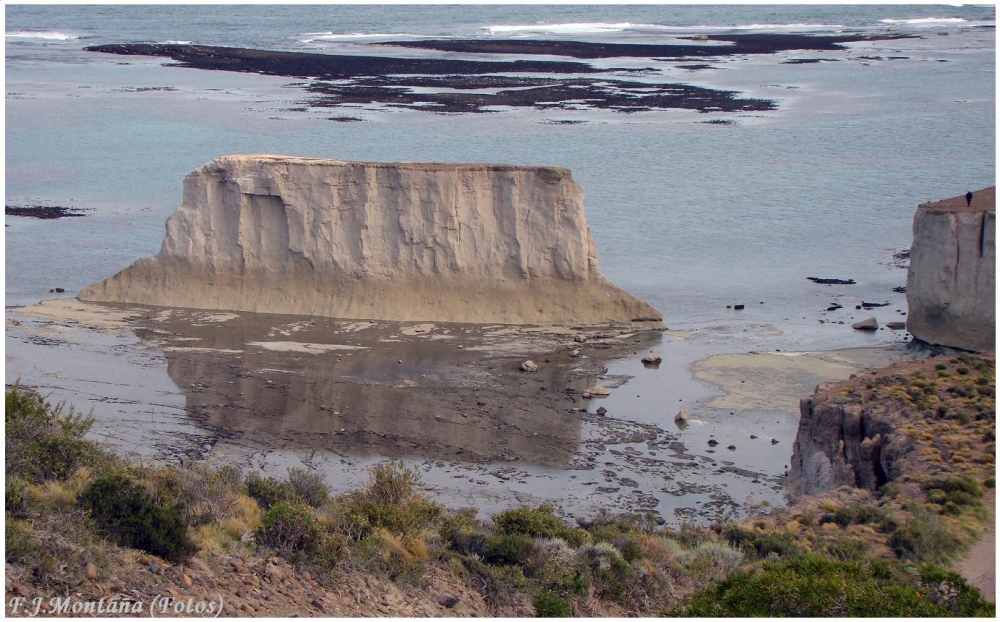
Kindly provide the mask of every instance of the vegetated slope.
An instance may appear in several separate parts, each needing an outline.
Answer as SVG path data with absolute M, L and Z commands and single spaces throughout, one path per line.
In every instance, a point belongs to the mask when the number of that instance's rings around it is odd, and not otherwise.
M 6 418 L 6 598 L 41 598 L 46 607 L 53 596 L 72 595 L 75 602 L 150 603 L 165 596 L 182 603 L 221 603 L 225 615 L 316 616 L 468 616 L 783 615 L 994 616 L 996 610 L 959 576 L 940 567 L 976 538 L 991 511 L 983 504 L 983 490 L 994 486 L 994 358 L 965 356 L 900 365 L 823 388 L 814 399 L 831 396 L 900 415 L 888 443 L 905 442 L 896 464 L 907 466 L 877 491 L 848 487 L 805 498 L 791 508 L 736 524 L 665 529 L 651 516 L 602 516 L 573 526 L 550 507 L 518 508 L 480 519 L 472 508 L 447 510 L 420 494 L 419 473 L 391 461 L 373 467 L 364 489 L 333 497 L 316 473 L 295 468 L 282 480 L 201 465 L 159 467 L 126 463 L 82 438 L 89 426 L 87 418 L 60 412 L 21 387 L 8 388 Z

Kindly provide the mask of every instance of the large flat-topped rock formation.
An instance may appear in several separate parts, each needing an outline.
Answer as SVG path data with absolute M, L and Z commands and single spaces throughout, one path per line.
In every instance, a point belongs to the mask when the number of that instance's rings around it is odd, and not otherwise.
M 583 191 L 565 168 L 480 164 L 370 163 L 264 155 L 238 155 L 217 158 L 185 177 L 182 204 L 168 220 L 160 254 L 140 260 L 119 273 L 80 292 L 81 300 L 348 318 L 520 324 L 627 324 L 645 328 L 662 328 L 662 316 L 656 309 L 608 282 L 598 268 L 597 250 L 583 213 Z
M 915 337 L 927 343 L 975 351 L 995 351 L 996 307 L 995 278 L 996 265 L 995 212 L 995 186 L 974 192 L 970 205 L 964 196 L 918 206 L 913 225 L 913 241 L 907 283 L 908 318 L 907 329 Z

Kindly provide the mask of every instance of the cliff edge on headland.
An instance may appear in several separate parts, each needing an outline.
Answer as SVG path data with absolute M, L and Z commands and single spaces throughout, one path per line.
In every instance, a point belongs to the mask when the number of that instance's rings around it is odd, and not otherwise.
M 267 155 L 236 155 L 217 158 L 185 177 L 183 203 L 168 220 L 160 254 L 139 260 L 119 273 L 79 292 L 80 300 L 347 318 L 513 324 L 631 325 L 641 328 L 662 328 L 662 316 L 655 308 L 608 282 L 599 272 L 596 247 L 583 214 L 583 191 L 566 168 L 482 164 L 368 163 Z
M 996 256 L 995 221 L 995 186 L 974 192 L 970 206 L 963 196 L 918 206 L 913 225 L 913 239 L 907 283 L 907 299 L 909 310 L 907 329 L 916 338 L 926 343 L 974 351 L 995 351 L 996 310 L 995 284 Z

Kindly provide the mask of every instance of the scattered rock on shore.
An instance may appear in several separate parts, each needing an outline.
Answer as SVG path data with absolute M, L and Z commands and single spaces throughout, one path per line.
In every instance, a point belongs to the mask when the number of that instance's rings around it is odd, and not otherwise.
M 530 372 L 537 372 L 538 368 L 536 363 L 531 360 L 526 360 L 521 363 L 520 367 L 521 371 Z
M 866 319 L 855 323 L 852 326 L 853 329 L 860 330 L 872 331 L 877 330 L 879 326 L 877 321 L 875 317 L 870 317 Z

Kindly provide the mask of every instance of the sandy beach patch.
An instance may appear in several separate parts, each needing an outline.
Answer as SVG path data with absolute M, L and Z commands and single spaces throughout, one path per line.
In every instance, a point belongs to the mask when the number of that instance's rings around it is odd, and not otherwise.
M 8 314 L 14 314 L 34 319 L 64 324 L 75 324 L 81 327 L 104 332 L 125 330 L 130 327 L 129 319 L 137 313 L 137 309 L 104 306 L 83 302 L 73 298 L 62 298 L 43 301 L 36 305 L 11 309 L 7 310 Z
M 858 348 L 845 350 L 820 352 L 778 352 L 716 355 L 697 362 L 692 366 L 695 377 L 719 386 L 726 394 L 710 401 L 707 406 L 718 409 L 798 412 L 800 399 L 811 394 L 819 383 L 846 379 L 852 374 L 864 369 L 885 366 L 911 357 L 902 350 L 882 348 Z
M 428 333 L 434 330 L 436 324 L 430 323 L 426 323 L 409 326 L 400 331 L 403 335 L 414 336 L 421 334 Z
M 202 315 L 196 318 L 198 322 L 205 323 L 221 323 L 233 320 L 240 319 L 240 315 L 233 313 L 212 313 L 214 314 Z
M 248 347 L 258 347 L 273 351 L 277 351 L 307 353 L 320 353 L 339 350 L 363 350 L 368 348 L 364 346 L 357 346 L 338 344 L 328 344 L 297 342 L 288 341 L 258 342 L 246 342 Z

